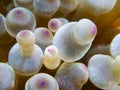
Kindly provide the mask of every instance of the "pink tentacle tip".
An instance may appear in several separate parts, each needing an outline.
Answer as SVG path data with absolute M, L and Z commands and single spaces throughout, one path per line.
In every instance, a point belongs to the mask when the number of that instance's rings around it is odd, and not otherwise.
M 20 10 L 16 10 L 15 13 L 15 15 L 19 15 L 17 16 L 22 15 L 22 11 Z
M 55 53 L 55 51 L 51 49 L 48 49 L 48 52 L 51 53 Z
M 25 37 L 26 37 L 30 34 L 27 33 L 29 32 L 25 30 L 21 32 L 20 35 L 20 36 Z
M 52 53 L 52 50 L 48 49 L 48 52 Z
M 94 26 L 92 33 L 93 36 L 95 36 L 97 32 L 97 28 L 95 27 Z
M 50 24 L 51 28 L 55 28 L 56 26 L 55 22 L 51 22 Z
M 20 14 L 21 14 L 21 11 L 18 11 L 15 13 Z
M 25 36 L 27 33 L 27 31 L 23 31 L 22 34 L 23 35 Z
M 45 81 L 41 81 L 40 83 L 39 81 L 39 86 L 41 87 L 45 87 L 46 86 L 46 82 Z
M 48 31 L 44 31 L 43 34 L 45 35 L 49 35 L 49 32 Z

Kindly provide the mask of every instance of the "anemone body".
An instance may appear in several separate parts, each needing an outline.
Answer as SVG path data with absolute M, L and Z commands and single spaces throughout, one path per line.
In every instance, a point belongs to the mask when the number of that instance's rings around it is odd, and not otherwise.
M 59 87 L 57 81 L 56 82 L 55 78 L 48 74 L 44 73 L 39 73 L 33 76 L 27 81 L 25 86 L 25 90 L 59 90 Z
M 25 8 L 21 7 L 18 7 L 14 8 L 8 12 L 7 16 L 6 17 L 6 26 L 5 24 L 7 32 L 11 35 L 11 36 L 16 37 L 17 33 L 21 31 L 22 30 L 31 30 L 31 31 L 35 29 L 36 25 L 36 21 L 35 17 L 31 11 Z
M 5 63 L 0 63 L 0 90 L 14 90 L 15 84 L 15 73 L 12 67 L 9 65 Z
M 81 90 L 82 86 L 87 82 L 88 78 L 88 72 L 87 68 L 84 64 L 80 63 L 70 62 L 64 62 L 59 68 L 56 73 L 55 76 L 55 77 L 58 82 L 60 89 L 61 90 Z
M 39 45 L 43 51 L 44 51 L 46 47 L 52 44 L 53 36 L 52 32 L 50 32 L 50 30 L 44 27 L 39 27 L 41 28 L 37 28 L 34 30 L 35 38 L 36 36 L 36 41 L 35 41 L 37 45 Z
M 35 44 L 35 37 L 32 31 L 27 30 L 23 30 L 17 34 L 17 42 L 19 42 L 15 44 L 11 49 L 8 56 L 9 62 L 10 65 L 15 69 L 16 73 L 20 74 L 21 75 L 32 75 L 38 72 L 40 69 L 42 65 L 43 61 L 43 53 L 40 47 Z
M 45 50 L 44 55 L 44 61 L 43 62 L 46 67 L 46 68 L 51 69 L 55 69 L 60 65 L 60 61 L 58 49 L 53 45 L 48 46 Z

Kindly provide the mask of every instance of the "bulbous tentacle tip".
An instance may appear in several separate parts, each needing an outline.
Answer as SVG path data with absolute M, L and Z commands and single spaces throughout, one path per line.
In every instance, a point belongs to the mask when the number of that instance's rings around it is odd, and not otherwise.
M 120 86 L 116 85 L 112 86 L 109 90 L 120 90 Z
M 57 47 L 53 46 L 55 45 L 51 45 L 47 47 L 46 48 L 44 54 L 44 61 L 43 62 L 46 68 L 51 69 L 56 69 L 60 64 L 60 60 L 59 53 Z
M 111 11 L 114 7 L 117 2 L 117 0 L 113 0 L 109 1 L 110 0 L 103 1 L 105 0 L 100 1 L 94 0 L 81 0 L 83 1 L 79 1 L 83 3 L 84 4 L 80 7 L 85 8 L 85 10 L 89 9 L 90 11 L 90 13 L 97 15 L 105 14 L 106 13 Z
M 0 12 L 0 23 L 4 21 L 5 19 L 4 14 L 3 16 Z
M 21 17 L 24 13 L 20 10 L 16 10 L 14 13 L 15 16 L 20 16 L 21 14 Z
M 1 13 L 0 15 L 0 35 L 1 35 L 5 34 L 6 30 L 5 29 L 5 18 Z
M 83 30 L 82 28 L 81 30 L 79 23 L 78 25 L 78 22 L 71 22 L 69 23 L 68 23 L 64 25 L 60 28 L 59 29 L 55 34 L 53 40 L 53 45 L 54 45 L 59 49 L 59 53 L 60 57 L 63 61 L 69 62 L 73 62 L 81 59 L 87 52 L 90 48 L 92 44 L 92 42 L 90 42 L 91 40 L 88 42 L 87 41 L 86 39 L 90 39 L 88 38 L 90 37 L 87 35 L 86 34 L 87 31 L 86 32 L 84 31 L 83 33 L 82 29 Z M 81 26 L 81 27 L 82 27 L 86 24 L 83 25 L 83 22 Z M 87 30 L 89 30 L 87 29 L 85 29 L 84 30 Z M 85 36 L 88 36 L 88 37 L 85 37 Z M 86 28 L 86 26 L 84 27 Z M 85 41 L 86 43 L 84 43 Z M 88 44 L 86 44 L 87 42 Z
M 114 60 L 111 56 L 107 55 L 99 54 L 95 54 L 97 55 L 92 56 L 89 61 L 88 65 L 88 69 L 90 77 L 90 81 L 96 86 L 99 88 L 103 89 L 107 89 L 108 85 L 109 87 L 109 82 L 114 81 L 112 82 L 116 82 L 114 74 L 115 69 L 114 71 L 113 67 L 114 69 L 113 61 L 114 63 Z M 97 73 L 94 73 L 95 72 Z
M 33 0 L 33 4 L 34 12 L 37 16 L 38 14 L 38 18 L 39 17 L 49 18 L 53 16 L 52 15 L 56 13 L 58 9 L 60 4 L 60 0 L 43 0 L 45 1 L 37 0 Z
M 44 31 L 43 33 L 45 36 L 49 35 L 49 32 L 48 31 Z
M 76 9 L 79 4 L 79 1 L 77 0 L 70 0 L 68 1 L 60 0 L 61 2 L 60 1 L 60 6 L 58 11 L 59 11 L 64 14 L 66 15 L 66 12 L 68 14 L 69 13 L 75 11 L 73 10 L 77 10 Z
M 32 10 L 33 8 L 33 0 L 13 0 L 13 3 L 15 7 L 22 7 Z
M 55 18 L 51 18 L 53 19 L 50 19 L 48 23 L 48 27 L 51 31 L 55 33 L 62 25 L 62 23 L 59 19 Z
M 0 90 L 12 90 L 15 86 L 15 74 L 14 70 L 11 66 L 6 63 L 0 63 Z
M 52 90 L 59 90 L 59 87 L 57 81 L 56 82 L 55 78 L 48 74 L 44 73 L 39 73 L 33 76 L 27 81 L 25 86 L 25 90 L 49 90 L 47 89 Z
M 40 80 L 42 81 L 38 81 L 38 87 L 42 87 L 42 88 L 47 86 L 47 82 L 44 80 Z
M 44 38 L 49 38 L 53 37 L 52 31 L 51 33 L 50 30 L 48 28 L 42 27 L 38 27 L 40 28 L 36 28 L 34 31 L 34 33 L 37 39 L 39 39 L 38 41 L 40 40 L 41 42 L 40 38 L 39 40 L 40 37 L 46 39 Z
M 21 7 L 17 7 L 12 9 L 7 13 L 7 14 L 6 18 L 5 23 L 6 30 L 8 33 L 9 34 L 13 37 L 16 37 L 17 33 L 21 31 L 21 30 L 25 30 L 25 29 L 33 31 L 31 30 L 35 29 L 36 25 L 36 20 L 34 14 L 29 10 L 25 8 Z
M 59 55 L 58 52 L 58 48 L 56 47 L 57 46 L 51 45 L 47 47 L 46 46 L 45 53 L 46 54 L 48 54 Z
M 97 32 L 97 28 L 95 27 L 93 27 L 93 31 L 90 33 L 94 36 L 96 36 Z
M 36 44 L 40 46 L 43 51 L 44 51 L 46 47 L 52 44 L 53 36 L 52 32 L 47 28 L 43 27 L 38 27 L 40 28 L 36 28 L 34 31 L 35 36 L 35 40 Z
M 90 19 L 82 18 L 84 19 L 80 19 L 78 23 L 78 27 L 77 25 L 78 28 L 75 33 L 76 40 L 81 44 L 84 45 L 91 43 L 92 43 L 92 42 L 94 39 L 97 33 L 97 25 L 96 27 L 95 23 L 93 23 Z
M 26 37 L 28 34 L 27 30 L 22 31 L 20 33 L 21 37 Z
M 22 30 L 19 32 L 18 33 L 16 37 L 17 42 L 22 46 L 23 46 L 26 45 L 24 46 L 31 44 L 31 45 L 35 44 L 35 36 L 33 32 L 29 30 Z

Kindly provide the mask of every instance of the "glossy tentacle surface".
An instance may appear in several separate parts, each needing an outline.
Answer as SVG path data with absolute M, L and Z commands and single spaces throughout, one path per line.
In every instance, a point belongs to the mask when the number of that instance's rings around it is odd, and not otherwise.
M 48 74 L 44 73 L 39 73 L 33 76 L 29 79 L 28 80 L 26 83 L 25 88 L 25 90 L 59 90 L 59 87 L 57 81 L 56 82 L 55 78 Z
M 68 62 L 64 62 L 59 68 L 56 73 L 55 76 L 55 77 L 58 82 L 60 89 L 61 90 L 81 90 L 82 86 L 87 82 L 88 78 L 88 71 L 87 67 L 83 64 L 82 63 Z
M 9 58 L 9 64 L 15 69 L 16 73 L 20 74 L 21 75 L 32 75 L 38 72 L 42 66 L 43 62 L 43 53 L 41 49 L 38 45 L 35 44 L 35 37 L 32 31 L 27 30 L 24 30 L 20 31 L 17 35 L 17 42 L 19 42 L 15 44 L 11 49 L 9 53 L 8 60 Z

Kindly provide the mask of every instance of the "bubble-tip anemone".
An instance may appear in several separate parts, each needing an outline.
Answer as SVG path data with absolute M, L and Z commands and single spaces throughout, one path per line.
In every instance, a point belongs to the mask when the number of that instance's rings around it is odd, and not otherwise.
M 94 39 L 97 33 L 97 27 L 96 26 L 91 20 L 87 19 L 81 19 L 80 21 L 79 19 L 78 26 L 78 30 L 77 28 L 75 32 L 73 31 L 74 34 L 76 39 L 80 44 L 85 45 L 91 43 Z
M 13 0 L 13 3 L 15 7 L 24 7 L 31 10 L 33 9 L 33 0 Z
M 50 19 L 48 23 L 48 27 L 50 31 L 55 33 L 62 25 L 62 23 L 59 19 L 55 18 L 51 18 L 53 19 Z
M 6 18 L 1 14 L 0 15 L 0 44 L 8 44 L 12 42 L 13 40 L 13 38 L 6 32 L 5 23 Z M 9 42 L 8 40 L 9 38 Z
M 51 69 L 55 69 L 60 65 L 60 61 L 59 54 L 57 47 L 53 46 L 55 45 L 51 45 L 47 47 L 46 48 L 44 52 L 44 58 L 43 62 L 46 68 Z
M 66 0 L 61 0 L 60 8 L 59 9 L 60 11 L 65 13 L 69 13 L 73 11 L 77 8 L 78 2 L 78 0 L 70 0 L 64 1 Z
M 115 56 L 120 55 L 120 34 L 117 34 L 113 39 L 111 42 L 110 47 L 110 52 L 113 57 L 117 57 Z
M 8 56 L 9 61 L 8 61 L 11 66 L 15 69 L 16 73 L 24 75 L 32 75 L 38 72 L 40 69 L 42 65 L 43 61 L 43 53 L 40 47 L 35 44 L 35 37 L 32 31 L 27 30 L 24 30 L 20 31 L 17 35 L 17 42 L 19 42 L 15 44 L 11 49 Z
M 93 56 L 92 56 L 89 61 L 88 64 L 88 68 L 91 82 L 95 84 L 94 85 L 102 89 L 106 89 L 109 85 L 110 80 L 111 81 L 115 81 L 114 80 L 112 73 L 112 69 L 111 65 L 112 67 L 112 62 L 113 58 L 107 55 L 98 54 Z
M 87 82 L 88 78 L 88 71 L 87 67 L 83 64 L 82 63 L 68 62 L 64 62 L 59 68 L 56 73 L 55 76 L 55 77 L 58 82 L 60 89 L 61 90 L 81 90 L 82 86 Z
M 0 90 L 13 90 L 15 87 L 15 73 L 12 67 L 9 65 L 5 63 L 0 63 Z
M 6 25 L 6 30 L 11 36 L 16 37 L 17 33 L 21 31 L 22 30 L 31 30 L 31 31 L 35 29 L 36 25 L 36 20 L 34 14 L 29 10 L 25 8 L 21 7 L 17 7 L 12 9 L 7 13 L 5 24 L 6 22 L 5 27 Z
M 47 28 L 43 27 L 39 27 L 35 29 L 34 32 L 36 38 L 35 39 L 36 44 L 40 46 L 43 51 L 44 51 L 46 47 L 52 44 L 53 36 L 52 32 Z
M 88 64 L 88 68 L 90 79 L 91 82 L 96 86 L 101 89 L 105 89 L 110 90 L 112 89 L 106 89 L 109 88 L 113 85 L 112 84 L 116 83 L 114 84 L 119 85 L 120 81 L 120 56 L 117 56 L 115 59 L 108 55 L 101 54 L 97 54 L 93 56 L 92 56 L 89 61 Z
M 55 45 L 58 49 L 60 57 L 63 61 L 70 62 L 76 61 L 80 59 L 86 54 L 90 47 L 96 35 L 97 31 L 96 27 L 94 23 L 88 19 L 82 19 L 78 22 L 71 22 L 64 25 L 60 28 L 58 30 L 55 34 L 53 40 L 53 45 Z M 88 29 L 89 28 L 91 29 Z
M 84 10 L 85 7 L 85 11 L 87 9 L 89 9 L 91 13 L 98 14 L 103 14 L 108 12 L 112 10 L 115 5 L 117 1 L 118 0 L 110 0 L 112 1 L 106 0 L 99 0 L 101 1 L 95 0 L 81 0 L 80 3 L 80 8 L 81 6 Z
M 47 17 L 51 17 L 58 9 L 60 4 L 60 0 L 33 0 L 33 6 L 35 14 L 39 15 L 40 16 Z

